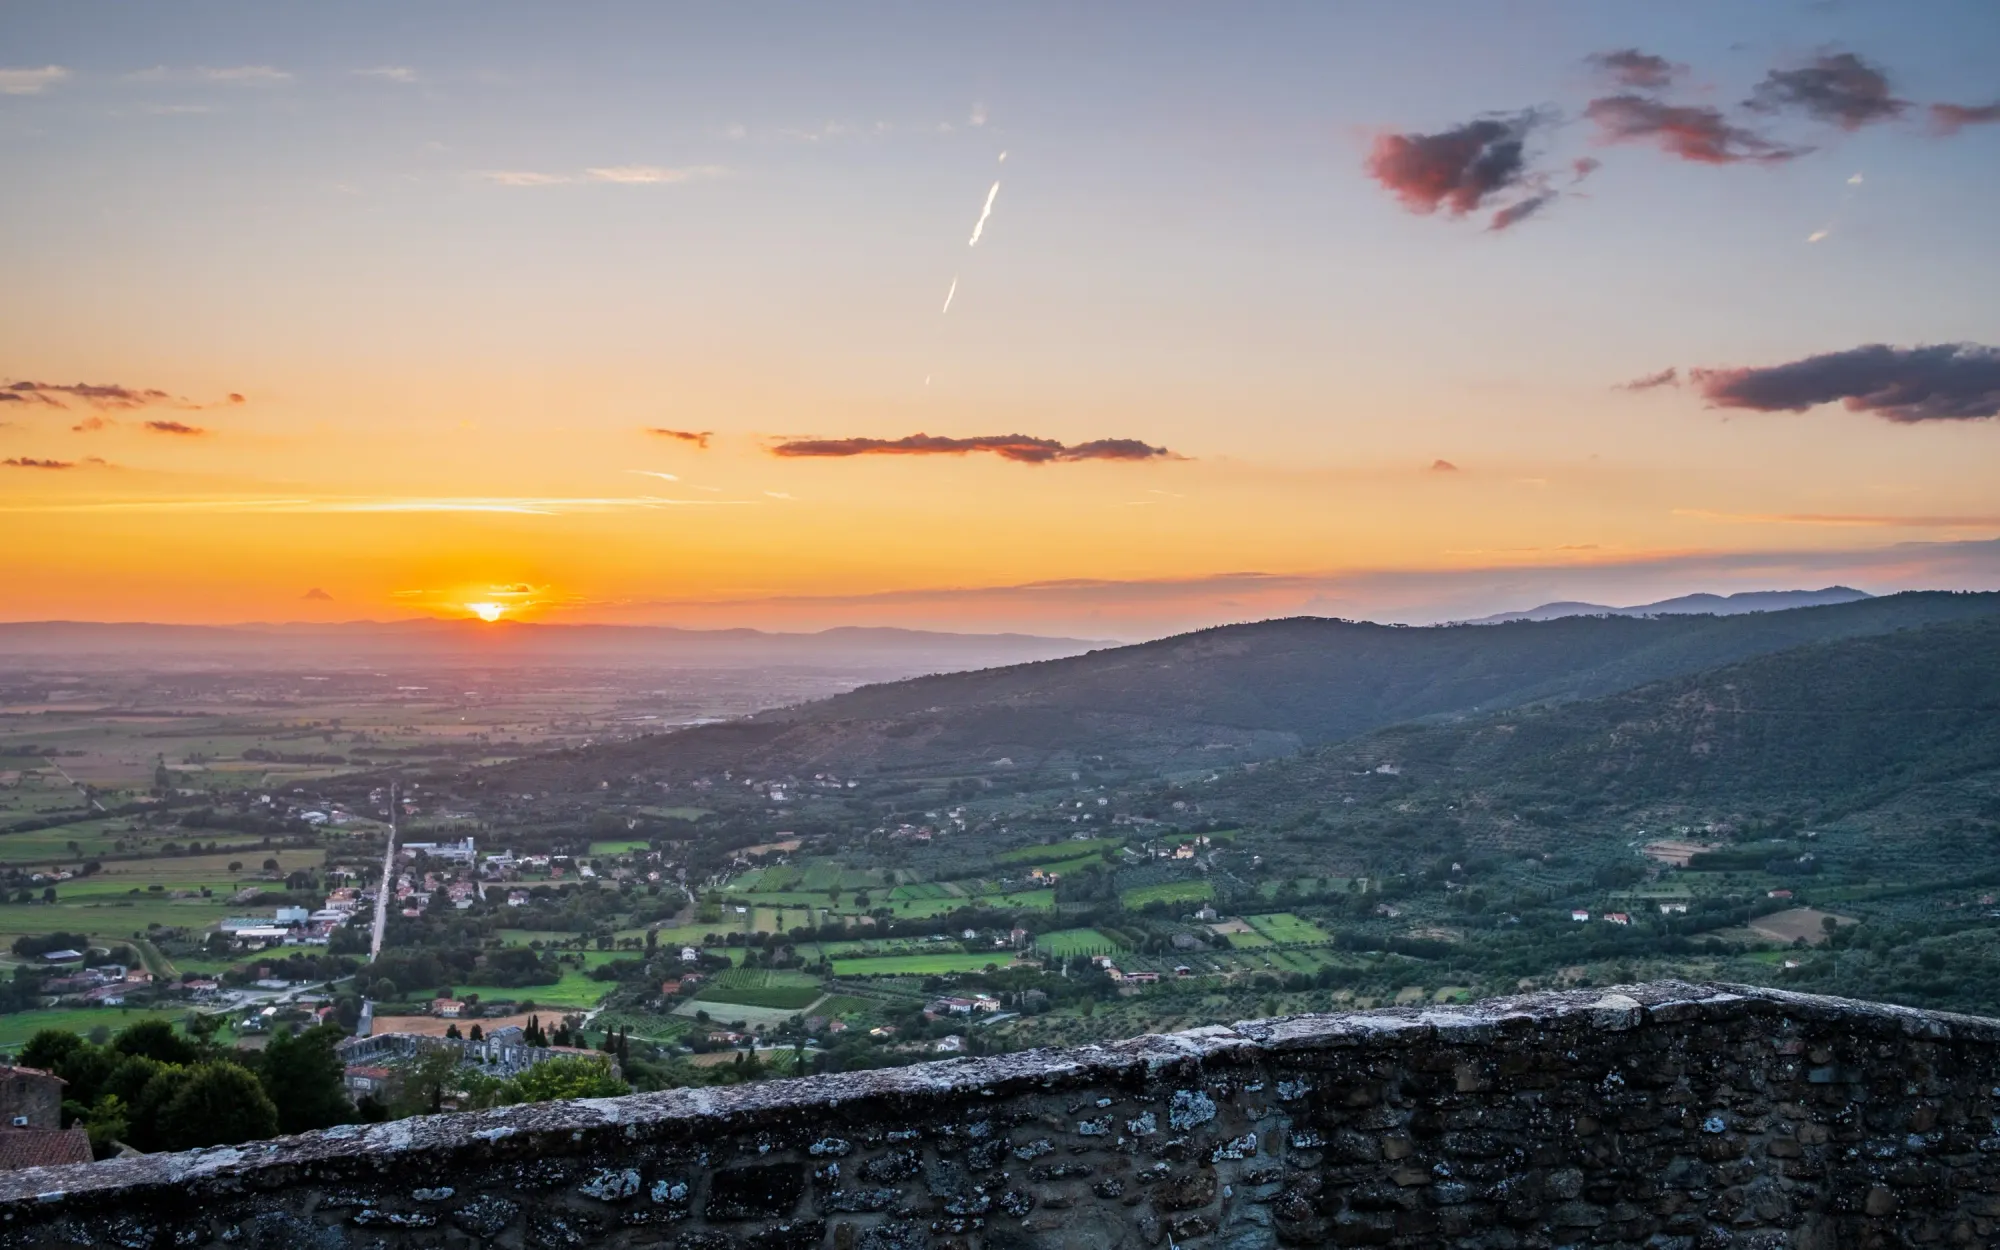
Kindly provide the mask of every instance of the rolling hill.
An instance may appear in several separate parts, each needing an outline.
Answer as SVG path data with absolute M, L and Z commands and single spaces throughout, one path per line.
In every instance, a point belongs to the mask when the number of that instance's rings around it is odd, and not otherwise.
M 505 766 L 546 783 L 567 786 L 634 774 L 691 775 L 732 767 L 768 775 L 826 770 L 846 773 L 1026 765 L 1090 756 L 1145 767 L 1185 767 L 1283 755 L 1407 722 L 1463 717 L 1536 702 L 1588 699 L 1812 643 L 1877 635 L 1944 622 L 2000 618 L 2000 595 L 1920 592 L 1825 606 L 1731 616 L 1579 617 L 1489 625 L 1409 628 L 1303 617 L 1220 628 L 1062 659 L 888 683 L 730 723 L 686 730 Z

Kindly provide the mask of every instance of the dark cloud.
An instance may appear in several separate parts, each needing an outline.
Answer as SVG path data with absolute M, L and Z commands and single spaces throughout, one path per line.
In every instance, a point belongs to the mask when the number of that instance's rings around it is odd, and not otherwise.
M 1656 89 L 1668 86 L 1686 67 L 1671 62 L 1660 56 L 1644 53 L 1634 47 L 1595 54 L 1587 59 L 1618 86 L 1640 89 Z
M 1970 106 L 1947 103 L 1938 103 L 1930 106 L 1931 127 L 1934 133 L 1943 136 L 1954 135 L 1967 126 L 2000 123 L 2000 101 L 1982 106 Z
M 95 408 L 129 410 L 173 401 L 173 397 L 164 391 L 147 388 L 130 388 L 115 384 L 53 384 L 31 381 L 21 381 L 7 385 L 6 392 L 16 397 L 56 407 L 67 407 L 64 398 L 80 400 Z
M 75 462 L 18 457 L 0 460 L 0 466 L 19 468 L 54 470 L 67 470 L 76 467 Z
M 1728 121 L 1719 110 L 1710 107 L 1676 106 L 1648 97 L 1628 93 L 1592 100 L 1584 114 L 1598 124 L 1603 142 L 1651 142 L 1672 155 L 1693 162 L 1719 165 L 1750 161 L 1770 163 L 1794 159 L 1806 150 L 1785 147 Z
M 1641 391 L 1679 385 L 1679 375 L 1677 367 L 1670 367 L 1657 373 L 1644 376 L 1619 384 L 1616 389 L 1632 391 Z
M 1851 53 L 1824 54 L 1801 68 L 1770 71 L 1745 104 L 1764 113 L 1795 109 L 1851 132 L 1871 123 L 1893 119 L 1909 108 L 1909 102 L 1892 96 L 1886 74 Z
M 209 431 L 203 427 L 191 425 L 175 420 L 149 420 L 144 423 L 144 428 L 152 432 L 181 436 L 205 436 Z
M 657 427 L 647 427 L 646 434 L 692 443 L 702 449 L 707 449 L 713 431 L 687 431 Z
M 1437 134 L 1406 133 L 1378 135 L 1366 163 L 1367 172 L 1414 213 L 1431 214 L 1441 208 L 1458 217 L 1481 207 L 1486 200 L 1521 183 L 1526 173 L 1525 140 L 1541 118 L 1531 112 L 1505 117 L 1483 118 Z
M 1488 226 L 1489 231 L 1502 231 L 1535 214 L 1558 197 L 1554 191 L 1545 191 L 1500 209 L 1493 214 Z
M 1179 459 L 1168 450 L 1131 439 L 1101 439 L 1068 446 L 1056 440 L 1016 434 L 957 438 L 920 434 L 892 440 L 865 438 L 790 440 L 771 447 L 772 454 L 788 457 L 846 457 L 868 455 L 955 455 L 990 453 L 1015 462 L 1035 464 L 1089 460 L 1139 461 L 1154 459 Z
M 312 587 L 301 598 L 308 601 L 333 601 L 333 596 L 319 587 Z
M 1783 411 L 1803 412 L 1814 406 L 1840 401 L 1850 411 L 1871 413 L 1894 422 L 1991 418 L 2000 415 L 2000 348 L 1962 342 L 1902 348 L 1873 344 L 1770 367 L 1691 370 L 1690 379 L 1713 406 L 1768 412 Z

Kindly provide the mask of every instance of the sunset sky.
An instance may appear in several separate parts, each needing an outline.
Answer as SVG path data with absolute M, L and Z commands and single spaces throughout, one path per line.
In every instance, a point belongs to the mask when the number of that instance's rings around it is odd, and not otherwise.
M 0 618 L 235 622 L 499 614 L 537 620 L 808 628 L 860 623 L 1141 637 L 1206 623 L 1296 613 L 1433 621 L 1572 598 L 1629 603 L 1702 589 L 2000 587 L 2000 8 L 1992 0 L 1741 4 L 882 5 L 23 3 L 0 6 L 0 183 Z

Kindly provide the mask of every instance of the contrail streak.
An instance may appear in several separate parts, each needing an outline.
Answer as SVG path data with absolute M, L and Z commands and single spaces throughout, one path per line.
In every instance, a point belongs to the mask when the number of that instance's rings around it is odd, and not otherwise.
M 971 235 L 968 246 L 976 246 L 982 235 L 984 226 L 990 216 L 995 199 L 1000 188 L 1000 184 L 997 180 L 992 185 Z
M 956 274 L 951 282 L 940 313 L 948 313 L 949 308 L 956 289 L 957 279 Z

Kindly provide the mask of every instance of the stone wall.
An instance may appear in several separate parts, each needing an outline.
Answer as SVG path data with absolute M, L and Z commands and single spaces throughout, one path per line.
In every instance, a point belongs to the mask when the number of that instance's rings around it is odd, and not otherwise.
M 335 1130 L 255 1145 L 0 1175 L 0 1246 L 247 1247 L 666 1247 L 678 1250 L 838 1250 L 1338 1246 L 1834 1247 L 2000 1245 L 2000 1022 L 1738 987 L 1664 983 L 1491 1001 L 1471 1008 L 1412 1009 L 1249 1022 L 1115 1044 L 749 1086 L 540 1105 Z

